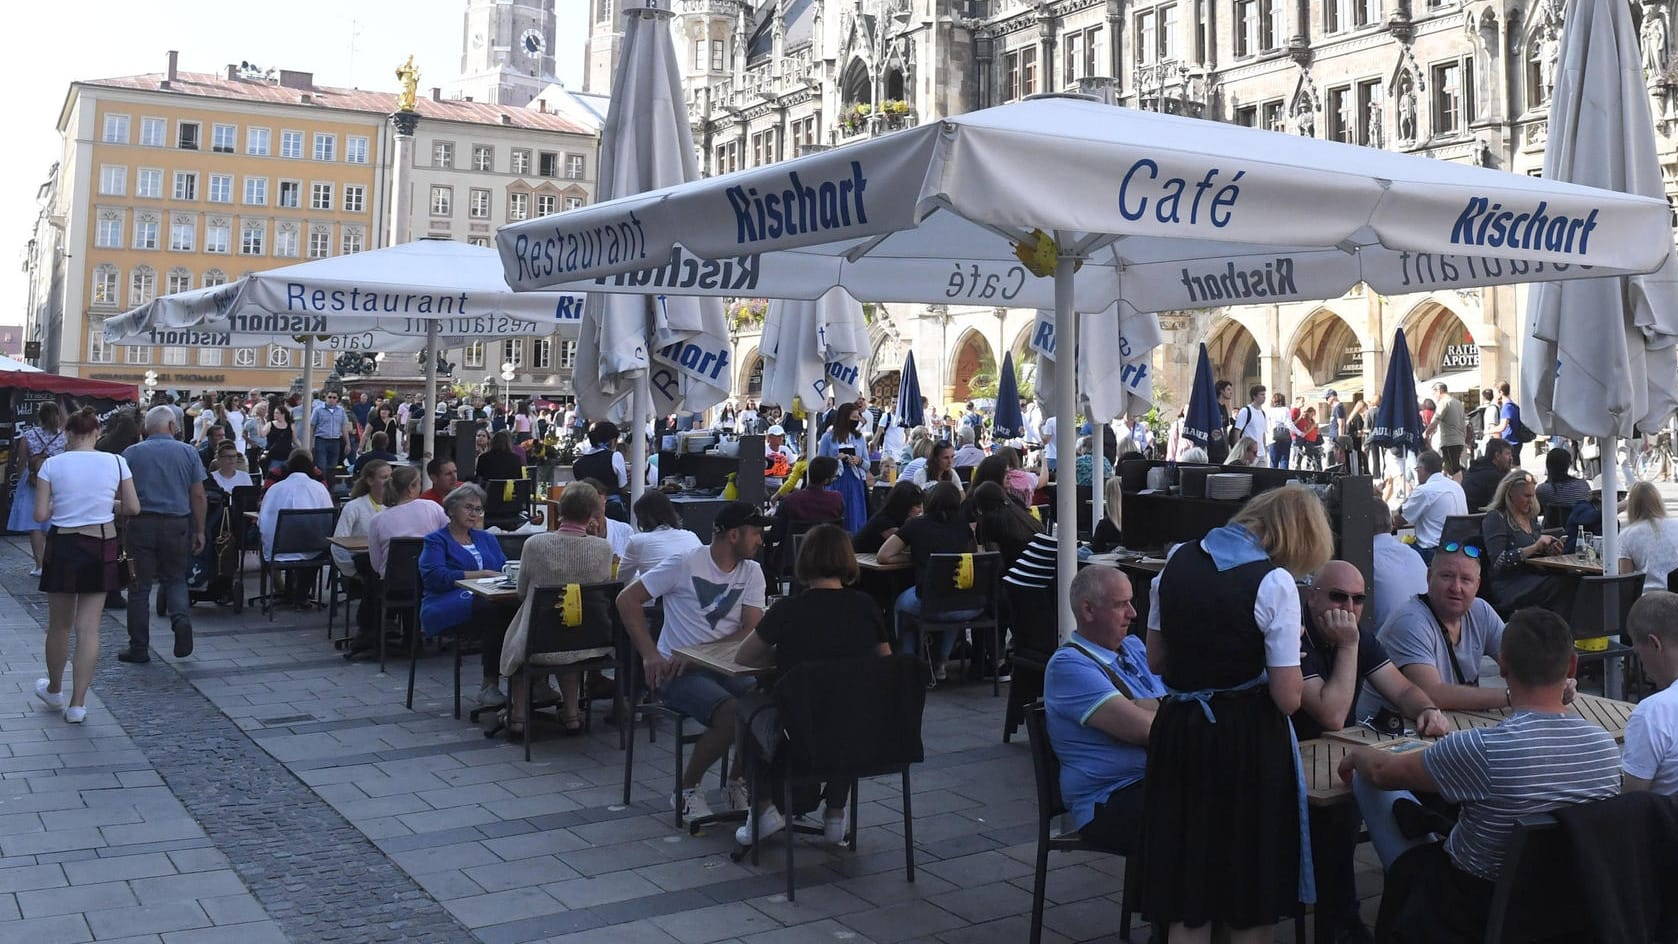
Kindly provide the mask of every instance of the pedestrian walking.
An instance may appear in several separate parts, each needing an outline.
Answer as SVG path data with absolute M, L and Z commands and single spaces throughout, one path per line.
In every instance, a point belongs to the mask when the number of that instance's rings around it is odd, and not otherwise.
M 351 426 L 345 410 L 340 404 L 340 395 L 334 391 L 327 391 L 324 403 L 314 406 L 311 416 L 310 426 L 313 437 L 316 467 L 329 481 L 344 456 L 346 443 L 350 436 Z
M 37 408 L 36 424 L 16 439 L 20 463 L 18 482 L 15 489 L 7 529 L 14 532 L 28 532 L 34 564 L 29 576 L 41 576 L 48 528 L 34 517 L 35 501 L 38 479 L 38 471 L 46 460 L 63 452 L 66 447 L 66 435 L 62 428 L 62 411 L 55 401 L 46 401 Z
M 99 419 L 89 406 L 72 415 L 66 425 L 66 450 L 40 464 L 32 514 L 36 521 L 51 523 L 39 589 L 48 595 L 48 623 L 45 650 L 47 677 L 36 680 L 36 696 L 51 708 L 63 708 L 66 722 L 79 724 L 86 719 L 86 695 L 97 665 L 100 621 L 106 594 L 126 584 L 115 522 L 116 514 L 133 515 L 140 510 L 128 465 L 122 457 L 97 452 L 94 448 L 100 431 Z M 76 637 L 69 698 L 63 691 L 63 677 L 70 654 L 72 628 Z
M 146 414 L 145 439 L 124 451 L 123 456 L 130 468 L 139 505 L 138 513 L 125 527 L 125 546 L 134 571 L 128 594 L 127 615 L 129 647 L 117 655 L 120 662 L 149 663 L 151 593 L 156 582 L 174 635 L 173 655 L 183 659 L 194 650 L 187 579 L 192 558 L 203 551 L 205 539 L 206 503 L 203 466 L 198 452 L 175 438 L 173 411 L 157 406 Z

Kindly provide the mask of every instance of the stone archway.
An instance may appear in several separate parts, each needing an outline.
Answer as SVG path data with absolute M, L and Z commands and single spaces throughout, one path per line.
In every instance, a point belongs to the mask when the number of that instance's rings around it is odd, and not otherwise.
M 1454 395 L 1478 390 L 1480 357 L 1478 344 L 1466 324 L 1454 310 L 1436 300 L 1430 299 L 1417 304 L 1405 317 L 1402 323 L 1419 387 L 1430 387 L 1435 378 L 1442 378 Z
M 1303 320 L 1287 347 L 1284 361 L 1290 368 L 1291 390 L 1310 399 L 1313 392 L 1332 387 L 1345 387 L 1360 391 L 1363 385 L 1363 344 L 1349 322 L 1332 309 L 1324 307 L 1313 312 Z M 1340 390 L 1342 399 L 1351 399 L 1346 390 Z
M 741 360 L 742 368 L 739 373 L 736 388 L 737 397 L 760 398 L 763 390 L 764 359 L 758 348 L 753 346 Z
M 961 403 L 971 398 L 971 385 L 976 375 L 987 372 L 994 375 L 998 363 L 990 344 L 983 334 L 974 329 L 967 329 L 952 349 L 945 374 L 950 381 L 950 399 L 954 402 Z
M 1230 380 L 1235 386 L 1235 403 L 1246 404 L 1249 386 L 1262 382 L 1260 362 L 1260 347 L 1256 337 L 1243 323 L 1225 316 L 1217 321 L 1208 336 L 1207 349 L 1215 380 Z

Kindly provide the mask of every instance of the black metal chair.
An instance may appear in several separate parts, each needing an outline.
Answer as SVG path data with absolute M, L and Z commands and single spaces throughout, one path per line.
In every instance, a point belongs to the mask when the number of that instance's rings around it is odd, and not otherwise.
M 1548 814 L 1521 817 L 1505 851 L 1502 867 L 1493 890 L 1485 936 L 1485 944 L 1532 944 L 1539 941 L 1590 940 L 1589 910 L 1579 904 L 1573 871 L 1571 845 L 1555 817 Z
M 531 535 L 527 533 L 509 533 L 503 532 L 495 535 L 498 543 L 506 559 L 511 562 L 520 560 L 522 556 L 522 551 L 525 543 Z
M 651 690 L 646 688 L 639 654 L 620 621 L 615 641 L 616 649 L 620 745 L 624 752 L 623 803 L 626 807 L 631 801 L 636 722 L 639 717 L 647 717 L 648 744 L 655 743 L 655 724 L 662 719 L 671 721 L 674 728 L 673 744 L 675 767 L 672 797 L 680 797 L 685 750 L 698 742 L 703 734 L 703 724 L 698 731 L 689 732 L 686 726 L 690 716 L 659 703 Z M 724 753 L 719 766 L 719 781 L 725 788 L 729 781 L 728 755 Z M 656 643 L 659 626 L 654 615 L 649 615 L 649 630 Z M 684 825 L 679 804 L 674 814 L 675 825 L 680 828 Z M 704 823 L 696 822 L 688 826 L 690 833 L 697 833 Z
M 578 586 L 580 609 L 576 624 L 567 623 L 563 603 L 569 591 L 569 587 L 537 587 L 532 590 L 530 621 L 523 658 L 518 672 L 510 684 L 524 687 L 522 718 L 525 760 L 531 760 L 533 690 L 536 679 L 551 674 L 582 676 L 578 685 L 585 693 L 587 673 L 617 668 L 616 654 L 563 663 L 554 663 L 541 657 L 594 649 L 615 649 L 616 597 L 623 587 L 619 581 Z M 592 702 L 584 696 L 580 700 L 580 707 L 588 721 L 592 721 Z
M 338 511 L 333 508 L 285 509 L 278 512 L 271 553 L 262 555 L 261 570 L 261 593 L 258 597 L 269 619 L 273 619 L 273 597 L 281 574 L 315 571 L 318 584 L 319 568 L 331 566 L 329 538 L 333 531 Z M 283 554 L 300 554 L 305 556 L 296 560 L 271 560 Z M 271 580 L 276 587 L 270 587 Z
M 794 568 L 803 536 L 816 526 L 823 524 L 843 525 L 839 519 L 793 519 L 783 516 L 777 516 L 775 530 L 779 533 L 782 526 L 786 527 L 786 534 L 776 533 L 776 544 L 767 550 L 769 557 L 765 567 L 765 578 L 772 588 L 778 590 L 784 585 L 795 584 Z M 788 593 L 794 593 L 789 586 Z
M 262 487 L 257 485 L 235 487 L 231 493 L 227 512 L 232 518 L 232 524 L 236 559 L 235 572 L 231 577 L 233 584 L 231 592 L 234 612 L 241 615 L 246 602 L 244 594 L 244 566 L 247 547 L 247 536 L 254 526 L 246 514 L 259 511 L 263 492 Z
M 492 480 L 484 484 L 486 496 L 484 515 L 484 526 L 510 531 L 516 530 L 529 521 L 534 493 L 534 482 L 529 479 L 512 480 Z
M 405 643 L 410 651 L 410 667 L 406 705 L 411 710 L 420 637 L 418 615 L 422 595 L 417 563 L 425 540 L 418 537 L 391 538 L 386 555 L 385 573 L 379 582 L 380 625 L 379 638 L 380 672 L 385 672 L 387 641 L 384 622 L 395 615 L 403 628 Z
M 1013 668 L 1004 716 L 1003 743 L 1009 743 L 1013 734 L 1024 721 L 1026 708 L 1042 696 L 1047 663 L 1058 644 L 1058 601 L 1050 588 L 1031 589 L 1003 581 L 1002 588 L 1008 602 L 1013 643 L 1012 661 Z
M 1606 664 L 1609 660 L 1621 660 L 1625 677 L 1630 678 L 1635 650 L 1622 641 L 1630 609 L 1643 592 L 1645 575 L 1641 572 L 1611 576 L 1584 576 L 1579 579 L 1570 625 L 1576 644 L 1576 653 L 1581 666 L 1592 663 L 1604 663 L 1604 696 L 1619 697 L 1624 693 L 1608 692 Z
M 1483 523 L 1487 513 L 1482 512 L 1464 515 L 1453 515 L 1447 517 L 1441 531 L 1441 544 L 1454 542 L 1479 546 L 1483 547 Z
M 973 553 L 973 574 L 971 586 L 965 589 L 955 587 L 957 570 L 964 554 L 935 554 L 931 556 L 919 593 L 922 615 L 913 618 L 905 614 L 901 618 L 918 626 L 921 632 L 923 653 L 929 661 L 931 647 L 926 635 L 935 631 L 963 632 L 970 630 L 989 630 L 991 645 L 993 696 L 1000 695 L 1000 683 L 996 671 L 1001 661 L 998 601 L 1001 572 L 1001 555 L 993 552 Z M 944 617 L 940 614 L 977 610 L 979 615 L 967 618 Z

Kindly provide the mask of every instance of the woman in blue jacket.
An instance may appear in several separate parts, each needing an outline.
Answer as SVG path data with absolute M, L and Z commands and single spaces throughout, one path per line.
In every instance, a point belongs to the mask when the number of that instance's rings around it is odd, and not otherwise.
M 443 505 L 449 524 L 425 536 L 419 563 L 423 592 L 420 615 L 421 628 L 427 636 L 459 632 L 475 626 L 482 637 L 482 685 L 478 701 L 485 707 L 496 707 L 506 703 L 498 682 L 502 642 L 515 607 L 498 606 L 455 586 L 460 579 L 499 576 L 506 561 L 496 536 L 482 529 L 486 494 L 478 485 L 462 484 L 446 495 Z

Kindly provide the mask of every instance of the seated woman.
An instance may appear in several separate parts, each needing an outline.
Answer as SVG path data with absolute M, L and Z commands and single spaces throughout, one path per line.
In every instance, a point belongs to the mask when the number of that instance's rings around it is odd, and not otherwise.
M 392 469 L 384 494 L 384 510 L 373 516 L 368 525 L 368 569 L 367 590 L 361 607 L 372 612 L 366 618 L 358 619 L 358 632 L 346 657 L 350 659 L 376 651 L 378 639 L 379 603 L 392 540 L 399 538 L 420 538 L 447 525 L 448 520 L 439 503 L 419 500 L 421 485 L 419 469 L 408 466 L 397 466 Z
M 638 529 L 626 542 L 616 578 L 626 585 L 664 560 L 698 547 L 702 542 L 697 534 L 686 529 L 674 504 L 664 492 L 655 489 L 645 492 L 634 506 L 634 517 Z
M 481 487 L 469 483 L 458 486 L 444 498 L 443 509 L 449 524 L 426 535 L 419 562 L 422 590 L 420 625 L 427 637 L 476 630 L 482 641 L 482 682 L 478 702 L 485 707 L 497 707 L 506 703 L 499 686 L 499 669 L 502 645 L 511 611 L 504 605 L 492 603 L 456 586 L 458 580 L 499 576 L 506 561 L 496 536 L 482 529 L 486 493 Z
M 1667 590 L 1667 575 L 1678 568 L 1678 524 L 1668 519 L 1663 500 L 1654 484 L 1642 481 L 1632 484 L 1626 503 L 1628 526 L 1620 533 L 1621 573 L 1641 571 L 1645 574 L 1644 591 Z
M 1003 484 L 1006 490 L 1020 498 L 1021 502 L 1029 506 L 1038 483 L 1038 476 L 1024 469 L 1021 455 L 1018 449 L 1011 446 L 1004 446 L 997 449 L 994 455 L 1003 460 L 1007 468 Z
M 1568 577 L 1542 573 L 1526 564 L 1532 557 L 1561 555 L 1563 543 L 1560 538 L 1542 533 L 1539 528 L 1534 479 L 1530 473 L 1517 469 L 1508 473 L 1498 484 L 1482 526 L 1489 577 L 1489 596 L 1499 613 L 1509 613 L 1526 606 L 1540 606 L 1570 617 L 1574 585 Z
M 887 539 L 911 519 L 921 515 L 925 492 L 911 481 L 899 480 L 888 492 L 880 510 L 869 518 L 862 529 L 853 538 L 852 545 L 856 553 L 876 553 Z
M 205 549 L 194 558 L 189 585 L 195 588 L 207 586 L 218 600 L 229 600 L 233 572 L 237 570 L 235 528 L 247 527 L 244 519 L 236 521 L 229 514 L 234 488 L 254 485 L 250 474 L 237 468 L 241 457 L 236 443 L 224 441 L 217 451 L 214 464 L 204 482 L 206 500 Z M 253 544 L 247 539 L 246 546 Z
M 521 604 L 508 630 L 500 655 L 500 675 L 512 678 L 521 667 L 529 631 L 535 590 L 575 583 L 585 585 L 611 581 L 613 553 L 610 544 L 596 533 L 605 530 L 605 499 L 595 487 L 585 482 L 573 482 L 565 487 L 558 504 L 558 530 L 533 535 L 524 544 L 517 583 Z M 579 674 L 572 673 L 560 675 L 561 721 L 568 734 L 581 733 L 579 713 Z M 610 655 L 613 649 L 607 648 L 535 655 L 530 662 L 537 666 L 559 666 Z M 522 717 L 524 686 L 512 686 L 510 719 Z M 509 720 L 509 730 L 516 738 L 524 733 L 520 722 Z M 538 701 L 545 695 L 538 687 Z
M 1075 485 L 1089 487 L 1093 485 L 1094 447 L 1092 437 L 1079 437 L 1075 465 Z M 1102 454 L 1101 459 L 1104 478 L 1113 478 L 1113 466 L 1106 456 Z
M 904 616 L 917 617 L 923 615 L 919 589 L 925 585 L 929 563 L 932 555 L 974 552 L 975 544 L 971 528 L 961 515 L 961 493 L 957 486 L 939 481 L 926 490 L 923 514 L 911 520 L 885 541 L 877 555 L 881 563 L 912 563 L 916 583 L 902 592 L 895 605 L 899 649 L 913 655 L 919 650 L 921 633 L 918 623 L 912 630 L 905 624 Z M 956 641 L 956 632 L 939 631 L 936 648 L 932 652 L 933 683 L 947 679 L 946 663 Z M 935 614 L 941 617 L 964 618 L 977 615 L 977 611 Z
M 927 490 L 934 484 L 943 483 L 952 484 L 959 492 L 964 490 L 963 484 L 955 473 L 953 462 L 954 448 L 947 440 L 938 440 L 933 443 L 928 452 L 926 461 L 920 468 L 910 474 L 910 480 Z
M 975 488 L 969 502 L 974 518 L 974 536 L 977 544 L 988 550 L 995 550 L 1001 553 L 1003 570 L 1009 569 L 1042 529 L 1041 524 L 995 482 L 985 482 Z
M 1546 453 L 1545 460 L 1547 477 L 1545 481 L 1536 486 L 1536 495 L 1540 515 L 1554 506 L 1572 506 L 1591 498 L 1590 482 L 1571 475 L 1573 456 L 1566 448 L 1553 448 Z M 1547 527 L 1561 526 L 1562 521 L 1551 522 L 1545 521 Z
M 376 515 L 384 511 L 386 495 L 393 471 L 387 460 L 370 459 L 358 464 L 359 473 L 350 493 L 350 500 L 342 507 L 334 533 L 334 537 L 368 536 L 370 523 Z M 359 595 L 362 601 L 357 611 L 357 638 L 376 641 L 376 616 L 379 608 L 370 597 L 373 573 L 367 553 L 355 553 L 335 545 L 331 549 L 334 565 L 343 578 L 346 589 Z
M 1106 480 L 1103 489 L 1103 516 L 1096 524 L 1092 532 L 1091 550 L 1095 553 L 1106 553 L 1122 546 L 1122 516 L 1123 496 L 1122 479 L 1116 477 Z
M 796 580 L 805 588 L 800 595 L 780 598 L 764 615 L 753 633 L 741 643 L 735 659 L 745 665 L 774 666 L 782 675 L 801 663 L 890 655 L 889 639 L 881 610 L 867 594 L 846 587 L 856 582 L 860 572 L 848 536 L 840 527 L 823 524 L 810 529 L 803 541 L 795 567 Z M 827 782 L 822 789 L 824 834 L 826 841 L 837 844 L 845 837 L 849 782 Z M 757 800 L 750 815 L 757 818 L 759 839 L 784 829 L 786 811 L 773 808 L 768 802 Z M 751 843 L 752 824 L 750 820 L 736 831 L 736 840 L 743 845 Z M 770 795 L 781 796 L 777 788 Z
M 1257 464 L 1260 454 L 1260 443 L 1250 438 L 1243 437 L 1231 449 L 1223 464 L 1227 466 L 1252 466 Z
M 524 476 L 524 467 L 522 458 L 514 453 L 511 434 L 505 431 L 494 433 L 490 441 L 489 449 L 477 458 L 476 473 L 476 480 L 480 485 L 492 481 L 518 480 Z
M 264 560 L 287 562 L 306 559 L 309 555 L 293 552 L 274 553 L 273 544 L 281 511 L 295 509 L 331 509 L 334 503 L 326 487 L 313 478 L 316 472 L 311 454 L 302 450 L 295 450 L 282 468 L 283 476 L 267 488 L 259 514 L 259 530 Z M 285 572 L 290 581 L 284 596 L 293 603 L 301 602 L 312 591 L 318 571 L 312 568 L 306 571 L 293 570 Z

